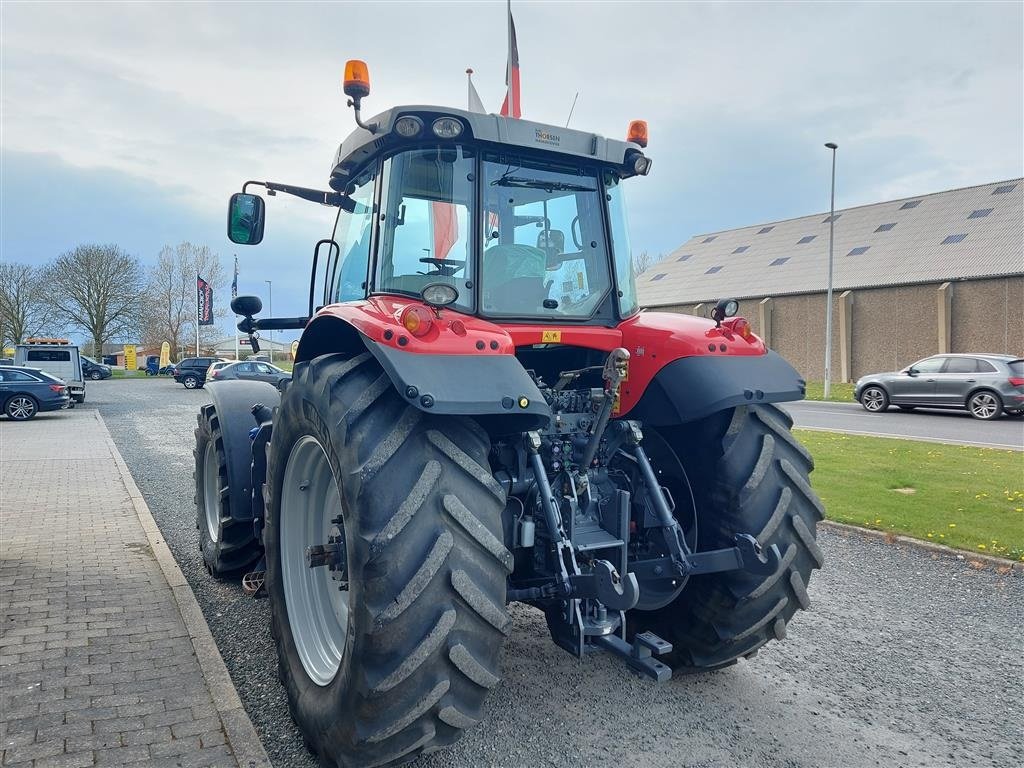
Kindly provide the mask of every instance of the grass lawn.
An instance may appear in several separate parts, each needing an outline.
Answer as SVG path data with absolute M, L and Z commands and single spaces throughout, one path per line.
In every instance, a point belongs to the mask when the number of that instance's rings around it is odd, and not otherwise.
M 816 468 L 810 479 L 825 505 L 830 520 L 896 533 L 975 552 L 1024 561 L 1024 452 L 850 435 L 840 433 L 797 430 L 795 434 L 815 458 Z
M 854 384 L 850 383 L 832 382 L 829 401 L 842 402 L 855 402 L 853 398 Z M 824 387 L 823 382 L 817 381 L 807 381 L 806 400 L 824 401 Z

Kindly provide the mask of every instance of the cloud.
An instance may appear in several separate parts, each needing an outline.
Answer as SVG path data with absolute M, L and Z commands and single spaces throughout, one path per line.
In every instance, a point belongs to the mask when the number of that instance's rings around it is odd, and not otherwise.
M 863 4 L 516 3 L 525 116 L 563 125 L 576 91 L 580 92 L 572 126 L 621 137 L 630 118 L 649 119 L 655 173 L 630 185 L 634 247 L 664 253 L 697 232 L 822 210 L 827 204 L 828 153 L 820 146 L 829 139 L 839 142 L 839 207 L 1020 175 L 1024 164 L 1024 66 L 1021 37 L 1023 6 L 1009 3 Z M 344 59 L 358 57 L 368 61 L 374 81 L 367 112 L 402 103 L 465 104 L 464 68 L 471 65 L 483 100 L 496 109 L 504 93 L 505 20 L 503 3 L 378 3 L 4 4 L 2 35 L 2 145 L 27 157 L 53 156 L 66 166 L 95 173 L 98 185 L 119 200 L 159 187 L 162 201 L 187 219 L 219 221 L 226 196 L 247 178 L 273 179 L 323 187 L 332 153 L 354 125 L 339 88 Z M 307 232 L 319 228 L 324 213 L 311 205 L 273 203 L 268 231 Z M 282 261 L 267 260 L 267 270 L 293 269 L 294 258 L 308 259 L 308 243 Z M 110 229 L 132 226 L 96 205 L 93 209 Z M 148 223 L 150 231 L 165 231 L 165 220 Z M 219 230 L 210 245 L 227 248 Z M 3 194 L 18 194 L 5 177 Z

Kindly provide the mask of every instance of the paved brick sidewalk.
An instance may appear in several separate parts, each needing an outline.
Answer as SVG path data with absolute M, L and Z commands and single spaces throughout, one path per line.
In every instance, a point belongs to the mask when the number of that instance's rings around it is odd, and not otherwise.
M 2 766 L 103 766 L 132 764 L 151 766 L 262 766 L 268 764 L 191 593 L 153 523 L 97 412 L 78 409 L 39 417 L 28 423 L 0 422 L 0 742 Z

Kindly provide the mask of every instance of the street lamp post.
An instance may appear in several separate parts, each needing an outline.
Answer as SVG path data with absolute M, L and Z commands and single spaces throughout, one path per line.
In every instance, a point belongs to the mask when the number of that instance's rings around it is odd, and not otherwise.
M 827 142 L 824 146 L 832 151 L 831 197 L 829 222 L 830 226 L 829 240 L 827 290 L 826 307 L 826 331 L 824 378 L 824 399 L 829 400 L 831 385 L 832 337 L 833 302 L 833 258 L 835 207 L 835 177 L 837 144 L 833 142 Z
M 264 281 L 268 286 L 268 308 L 269 316 L 273 318 L 272 299 L 272 280 L 266 280 Z M 270 352 L 270 361 L 274 362 L 273 334 L 273 330 L 269 330 Z

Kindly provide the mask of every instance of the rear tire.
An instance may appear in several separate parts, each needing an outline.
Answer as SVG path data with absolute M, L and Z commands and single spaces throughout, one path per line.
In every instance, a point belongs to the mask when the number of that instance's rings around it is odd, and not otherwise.
M 998 418 L 1003 412 L 1003 404 L 1001 398 L 994 392 L 987 390 L 982 390 L 972 394 L 968 400 L 967 405 L 968 410 L 974 418 L 981 420 L 993 420 Z
M 648 612 L 630 611 L 632 632 L 651 630 L 673 644 L 673 651 L 660 659 L 677 670 L 706 671 L 729 665 L 741 657 L 750 656 L 768 641 L 785 638 L 786 628 L 797 610 L 810 607 L 807 585 L 812 571 L 823 566 L 823 555 L 816 542 L 816 527 L 825 510 L 808 483 L 808 474 L 813 468 L 813 459 L 791 434 L 792 420 L 782 409 L 770 405 L 735 408 L 694 424 L 661 432 L 683 463 L 693 489 L 698 511 L 698 549 L 702 551 L 731 546 L 736 533 L 750 533 L 765 548 L 777 544 L 782 559 L 779 568 L 769 577 L 736 571 L 692 577 L 677 599 L 664 608 Z M 684 526 L 692 520 L 679 519 Z
M 502 543 L 501 515 L 506 495 L 488 468 L 489 439 L 480 427 L 468 418 L 428 416 L 404 402 L 369 352 L 351 359 L 331 354 L 296 366 L 294 378 L 284 394 L 268 451 L 266 552 L 271 624 L 290 709 L 308 747 L 328 766 L 372 766 L 403 762 L 452 743 L 481 718 L 486 693 L 499 682 L 501 648 L 511 625 L 505 606 L 507 576 L 513 559 Z M 346 616 L 321 597 L 314 579 L 304 580 L 293 537 L 312 526 L 294 524 L 294 511 L 311 509 L 297 494 L 306 492 L 290 462 L 307 456 L 311 437 L 321 445 L 339 495 L 322 498 L 340 498 L 339 517 L 321 513 L 319 518 L 341 521 L 347 585 Z M 331 646 L 314 636 L 336 616 L 334 654 L 326 668 L 308 649 Z M 310 622 L 301 614 L 291 621 L 287 594 L 313 596 L 299 605 L 319 605 L 323 620 Z M 306 488 L 320 489 L 322 471 L 309 470 Z
M 199 381 L 197 377 L 191 375 L 183 377 L 182 382 L 183 386 L 187 389 L 196 389 L 199 385 Z
M 9 419 L 16 421 L 26 421 L 35 417 L 38 412 L 38 403 L 35 398 L 30 395 L 24 394 L 19 394 L 11 397 L 7 402 L 4 410 Z
M 201 408 L 197 418 L 194 476 L 196 491 L 194 499 L 197 513 L 196 526 L 199 532 L 199 544 L 207 572 L 218 578 L 239 573 L 257 561 L 263 553 L 256 536 L 252 519 L 236 520 L 231 517 L 227 464 L 224 449 L 224 439 L 215 405 L 207 404 Z

